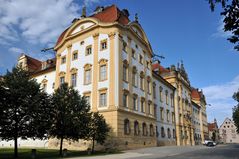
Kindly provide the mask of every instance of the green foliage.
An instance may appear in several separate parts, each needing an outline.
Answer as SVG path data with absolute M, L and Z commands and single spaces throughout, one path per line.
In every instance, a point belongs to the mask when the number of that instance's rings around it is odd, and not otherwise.
M 230 31 L 232 34 L 232 36 L 227 39 L 232 43 L 236 45 L 235 46 L 234 49 L 238 51 L 239 51 L 239 15 L 239 0 L 208 0 L 208 1 L 210 5 L 211 10 L 214 11 L 216 2 L 217 3 L 221 3 L 222 5 L 223 11 L 221 12 L 221 16 L 222 14 L 224 18 L 223 23 L 224 21 L 224 31 Z
M 21 68 L 13 68 L 11 73 L 9 70 L 0 82 L 0 112 L 1 116 L 0 121 L 0 138 L 4 140 L 15 140 L 15 157 L 17 157 L 17 138 L 23 138 L 21 139 L 32 138 L 46 138 L 47 132 L 51 124 L 50 120 L 51 116 L 50 112 L 52 107 L 49 103 L 49 96 L 44 92 L 40 89 L 40 85 L 34 80 L 30 78 L 29 74 Z M 50 113 L 43 113 L 48 112 Z
M 65 83 L 60 86 L 54 93 L 52 97 L 52 101 L 54 108 L 52 122 L 53 120 L 53 124 L 50 131 L 50 135 L 51 137 L 55 137 L 61 140 L 60 151 L 60 155 L 62 155 L 62 149 L 63 139 L 75 140 L 76 141 L 81 138 L 85 138 L 87 134 L 87 128 L 90 117 L 89 109 L 89 105 L 85 99 L 85 98 L 80 96 L 77 90 L 73 89 L 72 87 L 68 87 L 68 84 Z
M 96 112 L 92 113 L 88 128 L 89 133 L 88 134 L 88 138 L 92 140 L 92 152 L 94 152 L 94 141 L 96 141 L 101 144 L 103 144 L 106 139 L 108 135 L 108 133 L 110 130 L 110 129 L 103 116 L 104 115 L 99 114 L 99 112 Z
M 237 126 L 237 131 L 239 134 L 239 89 L 238 91 L 234 93 L 233 98 L 235 100 L 238 102 L 237 104 L 233 109 L 233 118 L 236 128 Z

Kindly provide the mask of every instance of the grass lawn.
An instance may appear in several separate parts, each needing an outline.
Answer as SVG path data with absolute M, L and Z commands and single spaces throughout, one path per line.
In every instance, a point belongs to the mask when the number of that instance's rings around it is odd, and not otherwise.
M 36 159 L 58 159 L 62 158 L 59 156 L 59 150 L 53 149 L 36 149 L 37 153 L 36 151 L 37 156 Z M 92 155 L 88 155 L 86 151 L 82 151 L 68 150 L 67 157 L 65 158 L 71 157 L 75 157 L 80 156 L 78 157 L 85 156 L 89 156 L 90 159 L 90 156 L 102 155 L 106 155 L 110 153 L 102 152 L 96 152 Z M 13 159 L 14 153 L 14 149 L 12 148 L 0 148 L 0 159 Z M 18 150 L 18 155 L 19 155 L 18 159 L 31 159 L 31 148 L 21 148 L 19 149 Z M 119 152 L 112 152 L 115 153 L 121 153 Z

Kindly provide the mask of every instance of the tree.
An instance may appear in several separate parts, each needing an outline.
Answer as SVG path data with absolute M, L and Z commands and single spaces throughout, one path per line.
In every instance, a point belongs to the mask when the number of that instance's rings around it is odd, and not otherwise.
M 238 91 L 234 93 L 233 98 L 233 99 L 237 101 L 237 105 L 233 108 L 233 120 L 235 124 L 236 128 L 237 126 L 237 131 L 239 134 L 239 89 Z
M 233 35 L 226 40 L 228 40 L 235 45 L 234 49 L 238 51 L 239 51 L 239 14 L 239 0 L 208 0 L 208 1 L 210 5 L 211 10 L 214 11 L 216 3 L 221 3 L 222 5 L 223 10 L 221 13 L 221 15 L 225 18 L 223 19 L 224 25 L 224 31 L 230 31 L 232 34 Z
M 216 134 L 213 130 L 212 137 L 211 139 L 215 142 L 216 140 Z
M 35 139 L 36 138 L 42 139 L 47 137 L 48 130 L 51 124 L 50 119 L 51 114 L 46 112 L 51 112 L 51 107 L 49 97 L 45 92 L 40 89 L 40 86 L 35 80 L 31 79 L 28 73 L 22 69 L 17 67 L 12 69 L 12 72 L 7 71 L 6 75 L 0 81 L 0 112 L 1 116 L 0 121 L 0 137 L 4 140 L 14 140 L 14 155 L 16 159 L 18 156 L 18 146 L 17 139 L 20 138 L 24 139 L 31 138 Z
M 85 138 L 87 131 L 88 122 L 90 118 L 89 107 L 89 105 L 85 99 L 85 98 L 80 96 L 77 90 L 73 89 L 72 87 L 68 87 L 67 83 L 61 85 L 60 86 L 53 94 L 52 98 L 52 102 L 54 107 L 53 116 L 53 124 L 50 131 L 50 135 L 51 137 L 55 137 L 60 140 L 60 148 L 59 153 L 62 157 L 62 152 L 63 140 L 66 139 L 77 141 L 81 138 Z
M 104 115 L 99 114 L 99 112 L 94 112 L 93 114 L 92 112 L 91 118 L 90 120 L 88 130 L 89 128 L 88 139 L 92 139 L 92 153 L 94 153 L 94 149 L 95 141 L 96 141 L 101 144 L 103 144 L 107 137 L 110 130 L 110 129 L 103 116 Z

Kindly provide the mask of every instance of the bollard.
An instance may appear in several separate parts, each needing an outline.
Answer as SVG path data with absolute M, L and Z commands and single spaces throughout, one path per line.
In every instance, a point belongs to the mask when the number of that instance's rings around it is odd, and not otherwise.
M 31 153 L 31 157 L 32 159 L 36 159 L 36 149 L 32 149 Z

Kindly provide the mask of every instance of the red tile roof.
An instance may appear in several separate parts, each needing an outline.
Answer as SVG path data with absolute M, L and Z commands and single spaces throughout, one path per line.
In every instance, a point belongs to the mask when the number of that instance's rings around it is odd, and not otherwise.
M 41 61 L 38 60 L 26 55 L 27 59 L 27 64 L 29 71 L 34 71 L 39 69 L 39 67 L 40 69 L 42 65 Z
M 43 62 L 29 56 L 25 55 L 27 59 L 27 63 L 28 71 L 33 74 L 37 73 L 50 68 L 54 68 L 56 65 L 56 58 L 48 59 L 47 61 Z M 47 64 L 47 67 L 43 68 L 42 67 L 43 63 L 50 61 L 48 62 L 51 62 Z
M 198 99 L 199 98 L 200 100 L 200 93 L 197 89 L 193 88 L 191 92 L 192 99 L 193 97 L 194 99 L 197 98 Z
M 128 16 L 127 18 L 115 5 L 111 5 L 113 6 L 106 7 L 103 11 L 93 15 L 91 17 L 97 18 L 99 21 L 107 23 L 117 22 L 117 20 L 120 24 L 127 25 L 129 22 Z
M 120 10 L 118 9 L 116 5 L 111 5 L 113 6 L 109 6 L 103 9 L 104 10 L 100 12 L 92 15 L 89 17 L 93 17 L 97 19 L 102 22 L 106 23 L 110 23 L 117 22 L 123 25 L 127 25 L 130 21 L 126 15 L 124 15 L 124 13 Z M 61 42 L 65 34 L 70 27 L 68 28 L 63 32 L 62 32 L 57 41 L 56 46 Z
M 213 131 L 213 130 L 217 129 L 217 127 L 216 123 L 208 123 L 208 129 L 209 131 Z
M 169 72 L 171 71 L 167 69 L 160 65 L 159 63 L 154 63 L 156 64 L 152 64 L 152 70 L 155 71 L 159 71 L 161 73 Z

